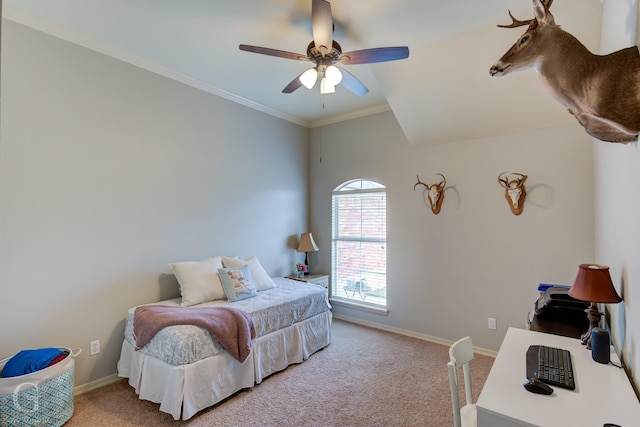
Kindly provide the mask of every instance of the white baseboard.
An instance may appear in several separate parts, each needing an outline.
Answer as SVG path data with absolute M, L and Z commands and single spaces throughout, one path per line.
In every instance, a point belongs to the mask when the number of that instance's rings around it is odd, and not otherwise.
M 454 341 L 419 333 L 382 324 L 366 321 L 359 319 L 334 313 L 333 317 L 337 319 L 378 329 L 390 332 L 415 338 L 447 346 L 450 346 Z M 474 346 L 473 349 L 475 353 L 495 358 L 497 354 L 496 351 Z
M 111 375 L 103 378 L 87 383 L 74 387 L 74 395 L 79 395 L 98 388 L 117 382 L 121 379 L 116 373 Z

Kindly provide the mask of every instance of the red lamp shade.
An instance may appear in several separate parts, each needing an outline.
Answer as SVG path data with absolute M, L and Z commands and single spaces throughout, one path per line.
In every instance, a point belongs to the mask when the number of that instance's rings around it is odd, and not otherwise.
M 613 285 L 609 272 L 609 266 L 593 264 L 581 264 L 573 285 L 569 291 L 569 295 L 577 299 L 593 303 L 618 303 L 623 300 L 617 293 Z

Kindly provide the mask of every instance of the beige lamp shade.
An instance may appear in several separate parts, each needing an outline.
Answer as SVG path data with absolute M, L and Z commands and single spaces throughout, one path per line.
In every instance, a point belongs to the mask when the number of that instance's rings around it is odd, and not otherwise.
M 319 250 L 319 249 L 315 242 L 313 238 L 312 233 L 302 233 L 300 237 L 300 241 L 296 251 L 301 252 L 314 252 Z

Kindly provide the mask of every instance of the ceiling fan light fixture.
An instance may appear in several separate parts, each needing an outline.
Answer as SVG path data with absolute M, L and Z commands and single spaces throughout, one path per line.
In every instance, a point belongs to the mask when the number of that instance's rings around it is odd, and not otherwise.
M 321 81 L 320 90 L 321 94 L 326 94 L 335 93 L 335 85 L 333 85 L 328 81 L 326 77 L 323 77 Z
M 333 65 L 338 63 L 342 66 L 393 61 L 408 58 L 410 49 L 406 46 L 378 47 L 345 52 L 337 41 L 333 39 L 334 25 L 330 2 L 326 0 L 312 0 L 311 21 L 313 38 L 307 46 L 306 54 L 303 54 L 264 47 L 240 44 L 239 49 L 243 51 L 300 61 L 306 61 L 316 65 L 313 68 L 303 72 L 293 79 L 281 92 L 288 94 L 298 90 L 302 85 L 311 90 L 317 83 L 320 78 L 321 94 L 334 93 L 336 85 L 341 84 L 346 89 L 358 96 L 362 96 L 369 92 L 364 84 L 344 68 L 338 68 Z
M 311 89 L 313 88 L 317 80 L 318 73 L 316 69 L 315 68 L 311 68 L 306 71 L 299 77 L 300 81 L 306 88 Z
M 333 65 L 331 65 L 326 68 L 325 73 L 325 78 L 328 83 L 334 86 L 338 85 L 342 80 L 342 74 L 340 70 L 340 69 Z

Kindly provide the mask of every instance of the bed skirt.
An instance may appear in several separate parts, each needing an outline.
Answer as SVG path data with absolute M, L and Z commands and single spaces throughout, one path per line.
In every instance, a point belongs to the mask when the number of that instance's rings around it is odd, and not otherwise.
M 199 411 L 215 404 L 242 389 L 251 387 L 270 375 L 281 370 L 294 363 L 300 363 L 312 354 L 330 344 L 332 340 L 331 326 L 332 314 L 329 310 L 313 317 L 279 330 L 260 337 L 254 340 L 250 355 L 244 363 L 240 363 L 226 352 L 186 365 L 171 365 L 156 358 L 134 350 L 133 346 L 125 339 L 118 364 L 118 376 L 129 378 L 129 384 L 134 388 L 140 399 L 160 404 L 160 411 L 171 414 L 175 420 L 187 420 Z

